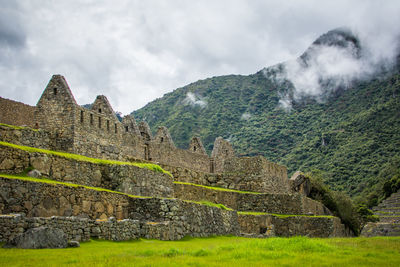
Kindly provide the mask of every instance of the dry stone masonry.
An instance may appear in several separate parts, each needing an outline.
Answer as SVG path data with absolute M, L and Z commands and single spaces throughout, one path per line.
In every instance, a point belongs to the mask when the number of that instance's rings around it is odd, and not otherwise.
M 379 222 L 369 222 L 362 230 L 361 235 L 369 237 L 374 236 L 400 236 L 400 189 L 398 192 L 394 193 L 388 198 L 386 199 L 373 209 L 375 215 L 379 218 Z
M 236 157 L 234 150 L 229 142 L 219 137 L 215 141 L 211 157 L 207 154 L 199 137 L 192 137 L 187 150 L 176 147 L 166 127 L 160 127 L 154 136 L 146 122 L 137 123 L 133 116 L 129 115 L 119 121 L 106 96 L 98 96 L 89 109 L 78 105 L 64 77 L 60 75 L 53 75 L 37 104 L 33 107 L 7 99 L 1 99 L 0 134 L 0 177 L 0 218 L 0 241 L 8 241 L 29 230 L 42 227 L 62 230 L 69 241 L 85 241 L 95 237 L 112 240 L 127 240 L 141 238 L 155 238 L 165 240 L 179 240 L 185 236 L 236 235 L 264 237 L 301 235 L 326 237 L 350 235 L 338 218 L 331 216 L 331 212 L 320 203 L 308 198 L 309 188 L 308 180 L 299 173 L 288 179 L 286 167 L 270 162 L 262 157 Z M 78 155 L 101 159 L 158 164 L 172 175 L 123 163 L 81 160 Z M 38 181 L 20 176 L 32 169 L 31 176 L 39 176 Z M 20 145 L 44 150 L 23 149 L 9 144 Z M 49 153 L 52 151 L 62 151 L 73 155 Z

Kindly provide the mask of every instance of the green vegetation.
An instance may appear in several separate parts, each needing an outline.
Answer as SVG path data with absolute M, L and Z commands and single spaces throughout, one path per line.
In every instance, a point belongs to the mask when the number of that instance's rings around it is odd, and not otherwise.
M 319 218 L 317 217 L 324 218 L 332 218 L 335 216 L 321 215 L 314 215 L 292 214 L 277 214 L 271 213 L 257 212 L 239 211 L 238 210 L 238 214 L 247 215 L 252 215 L 256 216 L 261 215 L 269 215 L 281 218 L 296 217 L 314 217 Z
M 254 194 L 258 195 L 263 193 L 247 191 L 242 191 L 238 190 L 230 189 L 219 187 L 206 186 L 197 184 L 184 182 L 174 181 L 175 184 L 189 185 L 192 186 L 201 187 L 206 189 L 220 191 L 231 192 L 245 194 Z
M 219 136 L 230 139 L 238 155 L 262 155 L 273 162 L 287 165 L 290 175 L 297 170 L 307 172 L 317 169 L 323 172 L 324 181 L 335 191 L 345 191 L 360 202 L 366 199 L 376 185 L 391 180 L 389 176 L 379 175 L 382 169 L 390 165 L 393 158 L 400 155 L 400 74 L 397 70 L 368 81 L 354 82 L 350 88 L 338 90 L 323 97 L 325 101 L 321 102 L 305 98 L 300 101 L 294 101 L 290 113 L 284 110 L 279 106 L 280 95 L 293 89 L 290 82 L 276 83 L 272 71 L 267 76 L 260 72 L 247 76 L 234 75 L 215 77 L 198 81 L 176 90 L 148 104 L 143 108 L 134 112 L 137 119 L 146 119 L 154 132 L 161 125 L 168 127 L 176 145 L 182 148 L 186 148 L 191 137 L 195 135 L 200 136 L 208 153 L 212 150 L 215 138 Z M 189 105 L 184 101 L 189 91 L 201 97 L 207 102 L 207 106 Z M 398 184 L 398 179 L 388 186 L 394 189 Z M 400 170 L 398 163 L 394 168 Z M 381 193 L 376 199 L 381 199 Z
M 386 163 L 382 166 L 380 171 L 377 177 L 377 184 L 373 185 L 366 189 L 366 197 L 358 199 L 358 202 L 366 206 L 371 207 L 376 205 L 386 198 L 390 196 L 391 194 L 400 190 L 400 155 L 392 158 Z
M 229 208 L 222 204 L 211 202 L 206 200 L 198 201 L 192 201 L 184 200 L 187 202 L 196 203 L 201 205 L 205 205 L 207 206 L 220 208 L 220 209 L 233 211 L 233 209 Z
M 167 174 L 172 177 L 172 174 L 164 169 L 158 165 L 150 163 L 126 162 L 114 160 L 108 160 L 88 157 L 81 155 L 63 152 L 54 151 L 19 145 L 14 144 L 6 142 L 0 141 L 0 146 L 4 146 L 22 150 L 31 153 L 41 153 L 58 156 L 79 161 L 88 162 L 97 164 L 101 164 L 108 165 L 106 164 L 117 165 L 128 165 L 135 166 L 141 168 L 145 168 L 153 171 Z
M 249 266 L 383 266 L 400 266 L 400 237 L 384 238 L 352 238 L 312 239 L 304 237 L 256 239 L 250 239 L 239 237 L 214 237 L 210 238 L 186 238 L 181 241 L 142 240 L 125 242 L 117 242 L 93 240 L 82 244 L 80 248 L 31 250 L 25 249 L 0 249 L 0 266 L 58 266 L 62 265 L 75 266 Z
M 19 126 L 11 125 L 3 123 L 0 123 L 0 126 L 2 126 L 14 129 L 21 130 L 26 129 L 34 131 L 38 131 L 38 129 L 34 129 L 29 127 Z
M 322 203 L 336 216 L 340 218 L 343 224 L 347 225 L 357 236 L 360 232 L 361 228 L 361 221 L 360 214 L 355 206 L 349 196 L 341 192 L 332 191 L 323 181 L 323 177 L 320 171 L 316 171 L 305 174 L 310 180 L 311 188 L 309 197 Z M 365 216 L 363 221 L 368 221 Z

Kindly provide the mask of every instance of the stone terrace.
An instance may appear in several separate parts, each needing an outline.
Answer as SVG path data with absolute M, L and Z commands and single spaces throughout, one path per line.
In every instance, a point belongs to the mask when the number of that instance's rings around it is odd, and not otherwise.
M 379 217 L 379 222 L 375 223 L 368 223 L 363 229 L 361 235 L 366 236 L 400 236 L 400 189 L 398 192 L 394 193 L 388 198 L 384 200 L 377 206 L 373 208 L 374 214 Z

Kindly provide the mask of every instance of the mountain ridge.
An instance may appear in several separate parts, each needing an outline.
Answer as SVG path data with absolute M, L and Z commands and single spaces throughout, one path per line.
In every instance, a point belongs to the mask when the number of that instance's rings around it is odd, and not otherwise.
M 333 189 L 345 191 L 355 197 L 367 194 L 370 187 L 378 183 L 377 178 L 381 167 L 389 162 L 391 158 L 400 155 L 400 113 L 399 109 L 400 85 L 399 68 L 385 68 L 371 76 L 365 75 L 356 69 L 353 75 L 342 77 L 342 71 L 316 71 L 316 79 L 312 79 L 303 89 L 296 84 L 296 79 L 288 79 L 287 70 L 288 63 L 284 62 L 261 70 L 252 75 L 228 75 L 204 79 L 177 89 L 150 103 L 133 113 L 138 120 L 147 120 L 153 132 L 160 126 L 168 127 L 177 147 L 185 148 L 193 135 L 200 136 L 207 151 L 211 151 L 214 139 L 219 136 L 229 140 L 239 155 L 262 155 L 273 161 L 287 166 L 290 174 L 299 169 L 303 171 L 322 170 L 326 176 L 325 180 Z M 335 47 L 333 51 L 345 56 L 349 64 L 357 61 L 363 54 L 361 50 L 362 46 L 353 34 L 335 29 L 318 38 L 310 47 L 321 46 L 324 39 L 335 45 L 339 43 L 339 48 Z M 328 68 L 324 61 L 317 61 L 326 55 L 307 53 L 308 49 L 296 61 L 307 59 L 309 63 L 301 65 L 293 77 L 305 74 L 319 66 Z M 331 34 L 336 35 L 334 42 L 328 38 Z M 325 47 L 320 51 L 331 50 L 331 46 Z M 316 91 L 309 90 L 311 85 L 316 86 Z

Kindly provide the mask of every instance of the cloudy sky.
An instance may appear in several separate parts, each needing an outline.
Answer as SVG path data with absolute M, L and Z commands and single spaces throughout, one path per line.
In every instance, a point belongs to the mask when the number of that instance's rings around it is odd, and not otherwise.
M 400 21 L 400 1 L 396 0 L 352 0 L 336 0 L 332 1 L 308 0 L 263 1 L 251 0 L 198 0 L 194 1 L 176 0 L 117 0 L 109 1 L 93 0 L 67 1 L 45 0 L 25 0 L 18 1 L 0 0 L 0 96 L 35 105 L 52 74 L 65 75 L 78 104 L 92 103 L 97 95 L 105 94 L 116 111 L 126 114 L 143 106 L 150 101 L 186 84 L 209 77 L 230 74 L 252 74 L 265 67 L 297 57 L 320 35 L 334 28 L 348 26 L 369 43 L 375 55 L 390 57 L 395 45 L 394 40 L 398 37 Z

